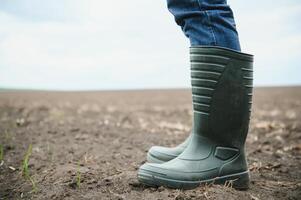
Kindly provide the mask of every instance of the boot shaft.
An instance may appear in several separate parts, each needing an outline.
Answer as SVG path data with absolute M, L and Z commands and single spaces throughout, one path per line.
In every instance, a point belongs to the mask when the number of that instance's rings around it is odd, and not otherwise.
M 190 47 L 191 71 L 192 94 L 194 115 L 194 126 L 193 133 L 207 138 L 221 145 L 239 148 L 243 147 L 247 135 L 252 103 L 253 75 L 253 55 L 245 54 L 227 49 L 212 47 Z

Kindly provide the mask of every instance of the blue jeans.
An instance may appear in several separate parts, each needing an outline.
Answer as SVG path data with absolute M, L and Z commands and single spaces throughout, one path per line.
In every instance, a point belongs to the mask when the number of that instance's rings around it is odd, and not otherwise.
M 191 46 L 217 46 L 229 48 L 235 50 L 240 51 L 240 45 L 235 23 L 233 13 L 231 9 L 227 4 L 227 0 L 167 0 L 168 10 L 174 15 L 176 23 L 181 27 L 185 35 L 189 38 Z

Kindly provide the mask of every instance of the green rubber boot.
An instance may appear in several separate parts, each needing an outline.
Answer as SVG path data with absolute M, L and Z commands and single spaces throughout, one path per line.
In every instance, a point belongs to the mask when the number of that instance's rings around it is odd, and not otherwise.
M 245 54 L 224 48 L 212 47 L 190 47 L 191 61 L 191 75 L 194 118 L 192 135 L 189 144 L 179 156 L 172 160 L 161 164 L 155 163 L 147 163 L 141 166 L 138 172 L 138 178 L 140 182 L 150 186 L 166 186 L 171 188 L 184 189 L 191 189 L 203 184 L 212 183 L 219 184 L 223 184 L 227 183 L 237 189 L 247 189 L 249 186 L 249 173 L 245 155 L 244 146 L 248 130 L 252 102 L 253 62 L 253 55 Z
M 147 161 L 150 163 L 163 163 L 171 160 L 175 158 L 181 154 L 187 146 L 189 143 L 191 137 L 191 133 L 190 136 L 183 142 L 177 146 L 175 147 L 170 147 L 154 146 L 150 148 L 147 154 Z

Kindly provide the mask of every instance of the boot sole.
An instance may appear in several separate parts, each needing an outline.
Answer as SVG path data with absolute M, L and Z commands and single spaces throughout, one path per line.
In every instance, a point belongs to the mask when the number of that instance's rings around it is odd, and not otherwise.
M 247 190 L 249 187 L 249 171 L 244 171 L 246 172 L 237 173 L 223 176 L 205 180 L 199 181 L 187 181 L 177 180 L 146 174 L 148 173 L 138 172 L 138 180 L 142 183 L 148 186 L 154 187 L 163 186 L 170 188 L 177 189 L 193 189 L 201 185 L 215 184 L 224 185 L 240 190 Z

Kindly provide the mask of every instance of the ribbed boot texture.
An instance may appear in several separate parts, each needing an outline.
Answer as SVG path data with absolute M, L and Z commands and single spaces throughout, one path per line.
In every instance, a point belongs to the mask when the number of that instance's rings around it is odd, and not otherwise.
M 249 176 L 247 164 L 245 156 L 244 146 L 247 134 L 250 117 L 252 101 L 253 69 L 253 56 L 223 48 L 211 47 L 190 47 L 191 69 L 191 77 L 193 108 L 193 130 L 189 143 L 182 153 L 177 157 L 167 162 L 161 164 L 151 163 L 147 163 L 140 167 L 138 174 L 138 178 L 142 183 L 153 186 L 165 186 L 173 188 L 187 189 L 196 187 L 202 183 L 212 183 L 223 184 L 229 180 L 235 188 L 244 189 L 248 188 L 249 184 Z

